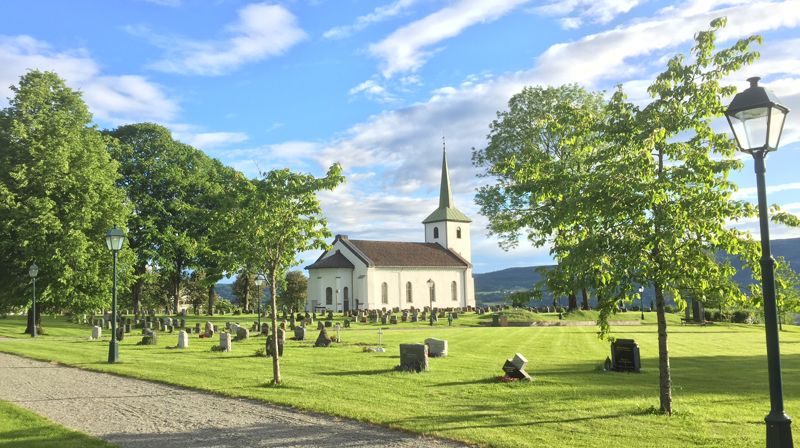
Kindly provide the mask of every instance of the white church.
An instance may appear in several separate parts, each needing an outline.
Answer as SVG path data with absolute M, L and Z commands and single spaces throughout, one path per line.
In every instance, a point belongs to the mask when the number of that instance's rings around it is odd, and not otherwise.
M 359 309 L 421 308 L 428 306 L 442 308 L 475 306 L 474 280 L 471 259 L 470 228 L 471 219 L 454 207 L 446 157 L 443 152 L 439 207 L 424 220 L 425 242 L 407 242 L 356 240 L 344 235 L 337 235 L 330 249 L 326 251 L 312 264 L 306 267 L 309 273 L 307 306 L 309 310 L 345 311 Z

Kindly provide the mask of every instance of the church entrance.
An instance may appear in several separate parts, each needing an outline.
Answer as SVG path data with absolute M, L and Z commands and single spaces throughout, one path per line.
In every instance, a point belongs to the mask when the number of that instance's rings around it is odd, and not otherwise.
M 343 292 L 343 311 L 349 311 L 349 289 L 348 287 L 344 287 Z

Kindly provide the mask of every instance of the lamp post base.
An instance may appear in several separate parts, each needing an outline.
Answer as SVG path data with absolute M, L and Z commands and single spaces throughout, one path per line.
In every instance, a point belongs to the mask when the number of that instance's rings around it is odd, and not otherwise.
M 118 345 L 116 340 L 112 339 L 112 340 L 109 346 L 108 361 L 108 363 L 114 363 L 118 362 L 119 358 L 119 354 Z
M 774 415 L 771 414 L 765 417 L 765 420 L 767 428 L 767 448 L 793 448 L 793 445 L 791 429 L 791 418 L 784 414 Z

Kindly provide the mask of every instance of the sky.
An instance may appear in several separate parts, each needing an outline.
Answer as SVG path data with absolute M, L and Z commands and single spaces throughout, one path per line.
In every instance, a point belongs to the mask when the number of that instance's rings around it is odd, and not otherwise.
M 609 92 L 621 83 L 632 100 L 643 106 L 649 100 L 645 89 L 673 55 L 689 50 L 695 32 L 705 29 L 714 17 L 728 16 L 728 26 L 719 35 L 721 47 L 754 33 L 764 36 L 760 61 L 725 80 L 742 90 L 749 76 L 758 76 L 790 109 L 780 149 L 767 158 L 768 200 L 792 212 L 800 212 L 800 180 L 796 175 L 800 160 L 800 1 L 689 0 L 677 2 L 642 0 L 309 0 L 257 2 L 234 0 L 3 0 L 0 4 L 0 106 L 6 106 L 9 89 L 27 69 L 53 70 L 82 93 L 100 129 L 149 120 L 168 127 L 176 137 L 252 177 L 271 169 L 285 167 L 322 176 L 331 163 L 341 162 L 348 182 L 336 189 L 319 195 L 331 231 L 355 239 L 423 241 L 423 219 L 437 207 L 442 143 L 445 136 L 455 205 L 472 218 L 472 257 L 475 273 L 552 263 L 547 247 L 536 248 L 525 243 L 506 253 L 485 230 L 487 222 L 474 203 L 475 190 L 483 181 L 471 161 L 472 149 L 485 147 L 491 121 L 524 86 L 577 83 L 589 89 Z M 752 160 L 743 157 L 745 168 L 731 177 L 740 187 L 737 198 L 756 201 Z M 797 231 L 773 224 L 773 239 L 800 236 Z M 756 220 L 734 224 L 757 233 Z M 318 256 L 318 252 L 301 254 L 307 264 Z

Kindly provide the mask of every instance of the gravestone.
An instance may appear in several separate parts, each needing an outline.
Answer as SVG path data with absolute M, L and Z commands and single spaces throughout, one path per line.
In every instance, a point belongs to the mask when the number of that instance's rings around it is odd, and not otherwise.
M 428 353 L 430 357 L 446 357 L 448 354 L 448 344 L 447 340 L 442 340 L 433 338 L 429 338 L 425 340 L 425 344 L 428 348 Z
M 279 342 L 285 343 L 286 339 L 286 331 L 282 329 L 279 328 L 277 332 L 278 336 Z
M 220 351 L 225 352 L 230 352 L 232 348 L 232 343 L 231 334 L 227 332 L 221 332 L 220 335 Z
M 130 333 L 131 331 L 131 325 L 130 323 L 126 323 L 124 327 L 125 331 L 125 333 Z
M 324 327 L 329 328 L 333 327 L 332 326 L 332 321 L 330 320 L 326 320 L 324 324 Z
M 423 311 L 420 317 L 420 318 L 423 322 L 427 321 L 427 311 Z
M 420 372 L 428 370 L 428 347 L 423 344 L 400 344 L 400 370 Z
M 187 332 L 185 331 L 180 331 L 178 335 L 178 343 L 177 348 L 182 349 L 188 348 L 189 344 L 189 337 Z
M 106 326 L 105 324 L 106 329 L 110 329 L 109 330 L 112 328 L 112 323 L 109 319 L 108 321 L 105 321 Z
M 186 322 L 184 318 L 181 318 L 179 321 L 180 328 L 183 329 L 185 328 L 186 324 Z M 185 314 L 185 309 L 184 312 Z
M 503 366 L 503 370 L 505 373 L 505 378 L 510 379 L 531 381 L 532 379 L 529 374 L 525 371 L 528 361 L 522 354 L 516 352 L 514 358 L 506 360 Z
M 320 330 L 324 329 L 325 327 L 323 321 L 318 321 L 317 329 Z
M 162 331 L 163 329 L 163 324 L 161 320 L 157 320 L 156 323 L 156 328 L 158 331 Z
M 245 340 L 249 338 L 249 330 L 243 327 L 237 327 L 236 330 L 236 341 L 240 341 Z
M 401 320 L 403 322 L 407 322 L 409 317 L 409 315 L 407 311 L 405 311 L 402 313 Z
M 328 336 L 325 328 L 322 328 L 315 343 L 315 347 L 327 347 L 331 345 L 332 341 Z
M 269 335 L 266 339 L 266 352 L 268 357 L 272 357 L 274 353 L 272 347 L 273 340 L 273 336 Z M 284 350 L 284 342 L 280 337 L 278 340 L 278 357 L 282 357 Z
M 102 328 L 99 326 L 95 325 L 92 329 L 92 334 L 91 338 L 94 340 L 100 339 L 102 336 Z
M 269 334 L 269 324 L 267 323 L 262 323 L 261 326 L 261 335 L 266 336 Z
M 166 327 L 166 330 L 170 333 L 172 333 L 174 329 L 174 327 L 170 325 Z
M 350 328 L 351 323 L 350 320 L 351 319 L 345 319 L 344 324 L 344 328 Z
M 124 338 L 125 333 L 124 329 L 125 330 L 123 326 L 119 326 L 121 327 L 117 327 L 116 332 L 117 330 L 117 338 L 115 338 L 119 341 L 122 341 Z
M 157 345 L 157 332 L 149 329 L 145 329 L 144 334 L 142 339 L 138 345 Z
M 210 322 L 206 322 L 204 332 L 204 334 L 206 338 L 210 338 L 214 336 L 215 330 L 215 329 L 214 325 Z
M 612 370 L 616 371 L 635 372 L 640 372 L 640 352 L 638 344 L 633 339 L 618 339 L 611 343 L 611 350 Z
M 294 332 L 294 339 L 300 341 L 304 340 L 305 339 L 306 329 L 303 327 L 295 327 Z
M 201 331 L 201 325 L 198 321 L 198 323 L 196 323 L 194 332 L 197 334 L 199 334 Z
M 415 311 L 411 316 L 411 322 L 414 323 L 418 322 L 419 318 L 418 313 Z
M 385 315 L 381 315 L 380 320 L 382 325 L 386 325 L 387 323 L 387 316 Z

